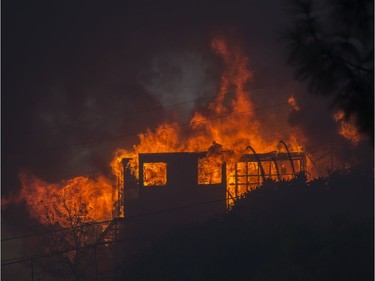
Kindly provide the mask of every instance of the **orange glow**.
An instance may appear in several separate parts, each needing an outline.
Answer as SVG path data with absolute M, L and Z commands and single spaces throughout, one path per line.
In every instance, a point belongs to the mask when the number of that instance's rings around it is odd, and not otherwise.
M 21 173 L 22 189 L 18 200 L 25 200 L 34 217 L 41 219 L 44 213 L 43 204 L 54 200 L 53 209 L 55 213 L 55 220 L 61 214 L 66 214 L 66 207 L 73 208 L 78 204 L 84 204 L 88 215 L 92 221 L 110 220 L 114 203 L 113 198 L 124 198 L 118 193 L 123 183 L 123 176 L 122 158 L 131 158 L 129 164 L 132 174 L 138 179 L 139 174 L 138 153 L 189 152 L 208 151 L 207 156 L 199 162 L 199 184 L 220 183 L 222 175 L 221 164 L 226 162 L 227 188 L 233 194 L 235 164 L 245 152 L 246 148 L 250 145 L 258 153 L 275 151 L 279 141 L 278 137 L 263 139 L 260 132 L 261 124 L 254 112 L 255 107 L 251 99 L 251 92 L 248 90 L 253 74 L 248 68 L 248 59 L 244 54 L 239 46 L 233 43 L 229 44 L 222 39 L 218 38 L 211 41 L 211 46 L 214 51 L 223 61 L 225 69 L 221 76 L 217 95 L 210 101 L 205 109 L 193 112 L 190 122 L 186 128 L 176 123 L 166 122 L 160 125 L 154 130 L 147 129 L 144 133 L 138 134 L 139 142 L 130 149 L 117 149 L 114 153 L 114 157 L 111 163 L 112 172 L 118 179 L 118 191 L 112 182 L 103 176 L 99 176 L 95 178 L 79 177 L 63 181 L 57 184 L 50 184 L 30 174 Z M 162 177 L 167 167 L 150 167 L 144 174 L 150 185 L 167 183 Z M 295 135 L 290 135 L 284 139 L 292 151 L 301 151 L 302 148 Z M 293 108 L 299 108 L 292 96 L 289 100 Z M 257 165 L 247 166 L 248 170 L 258 171 Z M 251 182 L 260 182 L 258 178 L 250 178 Z M 247 190 L 238 190 L 240 196 Z M 58 222 L 63 226 L 68 226 L 63 222 Z
M 345 115 L 343 111 L 339 111 L 333 116 L 334 120 L 340 124 L 339 133 L 342 136 L 348 140 L 353 144 L 356 145 L 362 140 L 362 136 L 359 133 L 356 127 L 353 123 L 353 119 L 345 120 Z
M 198 162 L 198 184 L 217 184 L 221 183 L 222 179 L 222 161 L 219 159 L 212 157 L 207 157 L 200 159 Z
M 199 161 L 199 169 L 198 182 L 202 184 L 221 183 L 221 163 L 226 161 L 228 190 L 232 192 L 234 177 L 234 165 L 245 152 L 246 147 L 250 145 L 259 153 L 269 152 L 275 150 L 280 139 L 276 138 L 267 141 L 260 136 L 260 129 L 262 125 L 255 114 L 254 105 L 251 99 L 251 92 L 247 89 L 252 78 L 252 73 L 247 67 L 248 59 L 237 45 L 228 45 L 223 39 L 213 39 L 211 45 L 212 49 L 222 58 L 225 65 L 225 69 L 221 76 L 218 93 L 209 103 L 205 110 L 194 112 L 189 124 L 187 137 L 182 137 L 181 127 L 174 123 L 164 123 L 153 131 L 148 129 L 145 133 L 139 134 L 139 144 L 134 146 L 132 150 L 118 149 L 111 164 L 114 174 L 121 178 L 123 168 L 121 162 L 122 158 L 132 158 L 129 164 L 133 174 L 138 180 L 138 153 L 189 152 L 208 151 L 207 157 Z M 297 140 L 297 135 L 291 134 L 284 139 L 292 151 L 302 151 L 302 146 Z M 289 100 L 296 109 L 298 107 L 295 100 L 292 96 Z M 302 139 L 299 135 L 298 139 Z
M 167 167 L 166 163 L 157 162 L 155 163 L 144 163 L 143 168 L 143 173 L 144 177 L 143 182 L 144 186 L 161 186 L 166 185 L 167 181 Z
M 32 216 L 44 224 L 53 224 L 57 223 L 62 227 L 72 227 L 69 217 L 73 217 L 76 219 L 81 217 L 81 221 L 87 222 L 109 220 L 112 216 L 113 201 L 112 198 L 112 184 L 104 176 L 98 176 L 94 178 L 82 177 L 77 177 L 63 181 L 57 184 L 48 183 L 27 172 L 20 172 L 20 177 L 22 188 L 17 200 L 18 201 L 24 200 Z
M 290 98 L 289 96 L 288 102 L 290 105 L 292 109 L 292 110 L 297 111 L 301 110 L 300 109 L 298 105 L 296 100 L 293 95 Z

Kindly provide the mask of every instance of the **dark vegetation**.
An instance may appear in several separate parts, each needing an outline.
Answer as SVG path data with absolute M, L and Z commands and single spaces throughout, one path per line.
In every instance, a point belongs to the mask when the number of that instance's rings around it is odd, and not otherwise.
M 374 280 L 373 267 L 374 263 L 373 180 L 372 171 L 334 172 L 329 177 L 308 181 L 305 175 L 299 175 L 295 180 L 278 182 L 268 181 L 261 187 L 238 200 L 232 210 L 204 224 L 185 229 L 176 230 L 157 242 L 148 250 L 121 265 L 118 269 L 116 280 L 263 280 Z
M 288 0 L 292 19 L 289 29 L 286 33 L 286 39 L 289 64 L 294 67 L 297 80 L 308 82 L 310 93 L 331 98 L 333 107 L 344 112 L 346 120 L 352 120 L 360 132 L 368 136 L 372 145 L 374 140 L 374 17 L 374 0 L 325 0 L 321 1 L 307 0 Z

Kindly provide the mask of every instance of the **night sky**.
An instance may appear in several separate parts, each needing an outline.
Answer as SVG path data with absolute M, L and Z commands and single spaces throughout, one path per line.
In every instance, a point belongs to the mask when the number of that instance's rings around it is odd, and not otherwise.
M 20 190 L 19 172 L 25 170 L 48 182 L 52 183 L 77 176 L 101 173 L 114 180 L 109 164 L 117 147 L 131 149 L 138 141 L 137 135 L 166 121 L 175 121 L 181 124 L 188 122 L 192 110 L 205 105 L 206 98 L 217 94 L 224 63 L 210 46 L 212 38 L 219 37 L 240 46 L 249 59 L 249 67 L 253 72 L 253 78 L 249 86 L 256 109 L 286 102 L 293 94 L 301 110 L 293 113 L 288 105 L 279 108 L 257 112 L 257 117 L 267 126 L 261 131 L 266 135 L 277 133 L 281 135 L 291 129 L 301 130 L 306 138 L 306 145 L 318 151 L 317 158 L 328 159 L 331 147 L 335 145 L 336 168 L 343 168 L 345 163 L 373 163 L 373 148 L 365 141 L 355 146 L 337 134 L 338 126 L 333 119 L 332 100 L 310 95 L 306 86 L 295 79 L 292 68 L 287 65 L 287 48 L 283 35 L 291 21 L 284 0 L 182 1 L 97 1 L 3 0 L 2 6 L 1 153 L 1 195 L 6 197 Z M 30 218 L 24 206 L 2 210 L 2 237 L 9 237 L 26 233 Z M 18 241 L 2 248 L 5 257 L 8 251 L 13 256 L 24 256 L 24 245 Z M 318 152 L 322 144 L 326 150 Z
M 288 116 L 288 108 L 263 113 L 273 122 L 272 128 L 286 129 L 288 122 L 295 126 L 305 127 L 310 146 L 330 142 L 335 129 L 329 109 L 329 101 L 312 97 L 306 94 L 305 86 L 293 79 L 293 71 L 286 63 L 285 42 L 281 39 L 289 20 L 282 0 L 253 1 L 195 1 L 100 1 L 15 1 L 2 2 L 2 195 L 20 189 L 17 173 L 22 169 L 29 170 L 47 181 L 56 181 L 69 177 L 99 172 L 109 173 L 109 163 L 116 148 L 121 147 L 128 148 L 137 143 L 136 134 L 156 126 L 166 120 L 176 120 L 181 123 L 186 122 L 192 109 L 200 104 L 192 102 L 180 106 L 164 107 L 168 105 L 214 95 L 218 85 L 223 64 L 210 48 L 210 40 L 216 36 L 221 36 L 227 40 L 240 43 L 249 58 L 249 66 L 254 72 L 254 77 L 251 85 L 255 106 L 265 106 L 285 101 L 293 94 L 304 111 L 296 117 Z

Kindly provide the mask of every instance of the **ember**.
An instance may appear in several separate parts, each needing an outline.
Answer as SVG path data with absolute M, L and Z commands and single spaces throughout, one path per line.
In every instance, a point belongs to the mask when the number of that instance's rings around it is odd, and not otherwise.
M 343 111 L 338 111 L 334 116 L 334 120 L 340 124 L 339 133 L 342 136 L 348 140 L 353 144 L 355 145 L 359 143 L 362 139 L 362 137 L 359 133 L 356 127 L 353 123 L 352 119 L 347 120 L 346 121 L 345 116 Z

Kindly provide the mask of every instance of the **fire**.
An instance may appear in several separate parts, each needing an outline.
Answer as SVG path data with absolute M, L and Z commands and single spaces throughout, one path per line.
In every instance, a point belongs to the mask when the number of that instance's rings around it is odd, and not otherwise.
M 22 186 L 20 193 L 13 201 L 19 201 L 24 200 L 27 207 L 30 211 L 31 216 L 37 219 L 42 223 L 48 225 L 57 223 L 62 227 L 72 227 L 72 217 L 77 221 L 87 222 L 108 220 L 111 219 L 113 203 L 112 194 L 112 183 L 107 179 L 101 175 L 93 178 L 83 177 L 84 176 L 77 177 L 63 181 L 57 184 L 52 184 L 42 180 L 28 172 L 22 172 L 19 174 Z
M 139 153 L 180 152 L 187 152 L 208 151 L 207 156 L 199 162 L 199 183 L 218 183 L 221 179 L 221 162 L 226 162 L 228 167 L 227 174 L 228 189 L 232 189 L 234 178 L 234 166 L 249 145 L 258 153 L 274 151 L 280 139 L 276 138 L 267 142 L 260 135 L 261 124 L 255 113 L 250 91 L 247 89 L 253 75 L 248 68 L 248 59 L 242 52 L 240 47 L 236 45 L 228 45 L 223 39 L 214 39 L 211 44 L 212 49 L 222 58 L 225 65 L 225 70 L 221 77 L 218 94 L 208 103 L 207 109 L 194 112 L 187 128 L 183 131 L 181 126 L 175 123 L 165 123 L 159 126 L 155 131 L 147 130 L 146 133 L 139 134 L 139 144 L 134 146 L 132 150 L 119 149 L 115 152 L 115 156 L 111 164 L 113 173 L 122 179 L 122 158 L 132 158 L 129 165 L 134 176 L 138 179 L 138 160 L 135 156 Z M 285 140 L 293 151 L 302 151 L 302 146 L 297 141 L 297 136 L 292 134 Z M 295 100 L 292 96 L 289 100 L 295 108 L 299 108 Z M 259 167 L 248 167 L 255 169 Z
M 161 125 L 154 131 L 149 130 L 139 135 L 140 143 L 134 146 L 132 150 L 128 150 L 120 149 L 115 152 L 115 156 L 111 164 L 113 172 L 116 176 L 121 176 L 122 171 L 121 160 L 124 158 L 134 158 L 130 163 L 134 176 L 138 175 L 138 167 L 137 160 L 134 156 L 140 153 L 173 152 L 184 152 L 207 151 L 211 146 L 213 142 L 223 145 L 225 149 L 233 152 L 230 159 L 226 158 L 225 161 L 235 161 L 241 156 L 248 145 L 250 145 L 258 152 L 275 150 L 278 140 L 273 140 L 266 143 L 259 134 L 260 124 L 255 115 L 254 106 L 251 100 L 251 93 L 246 89 L 252 77 L 252 72 L 247 69 L 248 59 L 242 52 L 238 46 L 229 46 L 223 39 L 214 39 L 211 45 L 214 50 L 224 61 L 226 69 L 222 75 L 219 87 L 219 91 L 216 96 L 208 105 L 205 111 L 195 112 L 192 117 L 186 132 L 184 132 L 188 137 L 183 138 L 182 128 L 178 124 L 172 123 L 165 123 Z
M 227 153 L 223 150 L 222 146 L 214 142 L 209 149 L 205 158 L 200 159 L 198 163 L 198 184 L 216 184 L 221 182 L 222 174 L 222 163 Z
M 222 73 L 217 95 L 210 101 L 205 109 L 194 112 L 187 127 L 170 121 L 162 124 L 154 130 L 147 129 L 144 133 L 139 134 L 139 143 L 129 150 L 125 149 L 116 149 L 111 165 L 113 174 L 119 179 L 119 187 L 123 181 L 123 174 L 122 159 L 131 158 L 129 165 L 134 176 L 138 178 L 138 153 L 177 152 L 187 152 L 208 151 L 206 158 L 202 159 L 199 164 L 200 173 L 198 181 L 203 184 L 220 182 L 222 172 L 220 163 L 227 162 L 227 180 L 229 189 L 233 181 L 235 164 L 245 152 L 246 148 L 250 145 L 257 153 L 275 151 L 280 139 L 276 138 L 267 141 L 261 137 L 261 123 L 255 114 L 255 107 L 251 99 L 251 92 L 247 89 L 254 73 L 248 69 L 248 59 L 237 44 L 229 44 L 221 38 L 212 40 L 211 47 L 222 60 L 225 65 L 225 71 Z M 68 209 L 75 209 L 77 205 L 85 207 L 83 213 L 90 217 L 91 221 L 99 221 L 112 218 L 113 198 L 121 198 L 111 181 L 102 175 L 94 178 L 80 177 L 63 181 L 57 184 L 50 184 L 32 175 L 21 173 L 22 190 L 17 200 L 25 200 L 34 217 L 41 218 L 45 211 L 44 207 L 49 201 L 54 201 L 52 211 L 55 221 L 61 215 L 66 215 Z M 165 183 L 166 166 L 156 165 L 145 171 L 144 176 L 152 182 Z M 301 151 L 301 146 L 294 135 L 290 135 L 285 141 L 295 151 Z M 294 108 L 298 108 L 293 96 L 288 100 Z M 60 226 L 68 226 L 63 220 L 59 220 Z M 252 166 L 245 168 L 257 170 L 259 167 Z
M 300 109 L 298 105 L 296 100 L 293 95 L 290 98 L 289 96 L 288 102 L 290 105 L 292 109 L 292 110 L 297 111 L 301 110 Z
M 167 174 L 167 167 L 166 163 L 161 163 L 155 162 L 157 163 L 145 163 L 144 166 L 144 185 L 147 186 L 152 186 L 165 185 L 167 181 L 166 172 Z
M 346 121 L 344 112 L 340 110 L 333 117 L 336 122 L 339 122 L 340 126 L 339 130 L 339 134 L 350 141 L 352 144 L 356 145 L 362 140 L 362 136 L 359 134 L 358 130 L 354 124 L 352 119 L 347 120 Z

